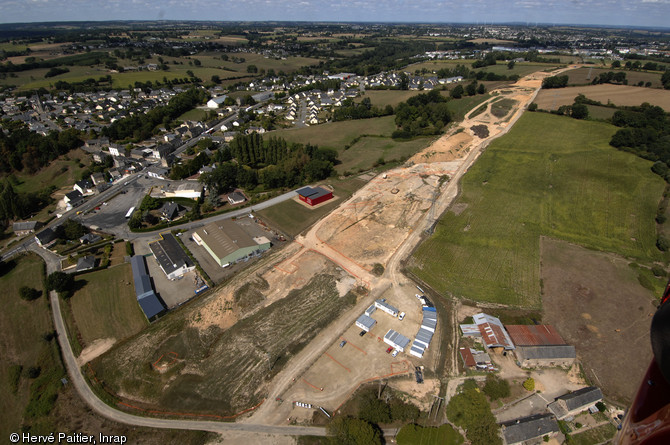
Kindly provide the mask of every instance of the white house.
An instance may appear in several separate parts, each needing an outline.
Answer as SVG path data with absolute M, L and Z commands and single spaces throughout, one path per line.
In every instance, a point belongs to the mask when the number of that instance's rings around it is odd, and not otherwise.
M 223 95 L 223 96 L 214 97 L 207 102 L 207 107 L 211 109 L 217 109 L 221 105 L 224 103 L 228 96 L 227 95 Z
M 394 317 L 397 317 L 399 310 L 389 304 L 384 300 L 378 300 L 380 299 L 376 300 L 375 301 L 375 306 L 379 309 L 385 312 Z

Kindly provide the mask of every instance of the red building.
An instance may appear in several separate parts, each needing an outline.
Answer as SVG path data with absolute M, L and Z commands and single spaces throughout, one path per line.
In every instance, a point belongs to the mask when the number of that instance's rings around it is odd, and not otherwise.
M 333 198 L 332 191 L 327 190 L 320 187 L 303 187 L 297 191 L 300 200 L 301 200 L 312 206 L 319 204 Z

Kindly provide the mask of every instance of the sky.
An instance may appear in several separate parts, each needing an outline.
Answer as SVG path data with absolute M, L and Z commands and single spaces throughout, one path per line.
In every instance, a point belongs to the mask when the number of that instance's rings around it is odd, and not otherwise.
M 274 21 L 387 22 L 473 23 L 499 23 L 512 22 L 670 27 L 670 0 L 423 0 L 0 0 L 0 23 L 59 21 L 154 20 Z

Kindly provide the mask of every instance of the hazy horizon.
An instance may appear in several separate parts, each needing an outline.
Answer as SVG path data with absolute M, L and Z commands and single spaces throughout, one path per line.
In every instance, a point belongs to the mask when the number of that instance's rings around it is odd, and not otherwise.
M 286 0 L 248 0 L 241 2 L 226 0 L 162 0 L 156 1 L 138 0 L 0 0 L 0 24 L 20 23 L 135 20 L 249 21 L 254 22 L 278 21 L 322 22 L 464 24 L 504 24 L 508 23 L 531 24 L 669 28 L 670 0 L 639 0 L 635 1 L 605 0 L 471 0 L 467 2 L 416 0 L 411 2 L 401 0 L 354 1 L 338 0 L 333 1 L 315 0 L 290 1 Z

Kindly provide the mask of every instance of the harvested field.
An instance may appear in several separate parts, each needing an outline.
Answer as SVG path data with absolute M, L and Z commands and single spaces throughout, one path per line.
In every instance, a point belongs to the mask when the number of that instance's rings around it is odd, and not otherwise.
M 340 299 L 336 287 L 336 279 L 347 276 L 312 252 L 307 254 L 316 256 L 301 264 L 313 266 L 302 271 L 306 275 L 301 279 L 298 273 L 288 275 L 293 281 L 293 289 L 286 295 L 289 286 L 278 286 L 276 275 L 287 280 L 285 273 L 267 269 L 268 282 L 257 281 L 250 287 L 239 287 L 246 279 L 237 279 L 201 307 L 187 308 L 188 312 L 153 326 L 132 343 L 124 343 L 93 362 L 94 373 L 116 393 L 136 404 L 167 411 L 214 413 L 220 415 L 229 415 L 258 404 L 264 399 L 269 379 L 274 375 L 325 326 L 347 308 L 349 299 Z M 235 291 L 240 298 L 251 295 L 256 299 L 265 301 L 268 305 L 259 308 L 227 329 L 232 323 L 226 321 L 225 312 L 233 312 L 232 302 L 214 317 L 204 315 L 212 313 L 212 306 L 231 299 Z M 160 358 L 171 353 L 175 360 L 165 361 Z M 148 366 L 158 361 L 159 368 Z M 302 279 L 303 285 L 296 285 Z
M 653 88 L 661 88 L 661 74 L 652 72 L 634 71 L 619 70 L 603 68 L 580 67 L 579 68 L 567 71 L 563 74 L 569 76 L 568 85 L 589 85 L 599 74 L 609 72 L 625 72 L 628 85 L 637 85 L 639 81 L 646 82 L 651 82 Z
M 616 150 L 607 144 L 616 127 L 605 124 L 582 121 L 540 113 L 528 113 L 523 115 L 509 134 L 493 142 L 463 179 L 461 197 L 455 202 L 469 205 L 460 215 L 450 212 L 443 215 L 433 236 L 427 239 L 416 251 L 408 266 L 415 274 L 439 292 L 447 292 L 473 300 L 540 308 L 539 236 L 543 234 L 569 240 L 595 249 L 615 252 L 650 262 L 664 258 L 655 246 L 655 209 L 663 191 L 663 181 L 649 171 L 650 162 Z
M 606 104 L 610 103 L 619 106 L 638 106 L 645 102 L 662 107 L 665 111 L 670 111 L 670 90 L 652 89 L 632 86 L 618 85 L 602 84 L 577 87 L 572 87 L 556 89 L 541 90 L 535 101 L 540 109 L 549 110 L 555 110 L 564 105 L 570 105 L 574 102 L 574 98 L 580 94 L 584 95 L 588 98 Z
M 617 255 L 592 251 L 565 242 L 543 237 L 541 241 L 541 276 L 544 284 L 542 297 L 545 314 L 543 321 L 556 327 L 567 343 L 575 345 L 582 367 L 593 384 L 600 386 L 609 397 L 623 404 L 629 404 L 652 356 L 648 331 L 655 308 L 658 298 L 638 283 L 635 272 L 628 266 L 628 261 Z M 572 316 L 566 316 L 566 308 L 570 308 Z

